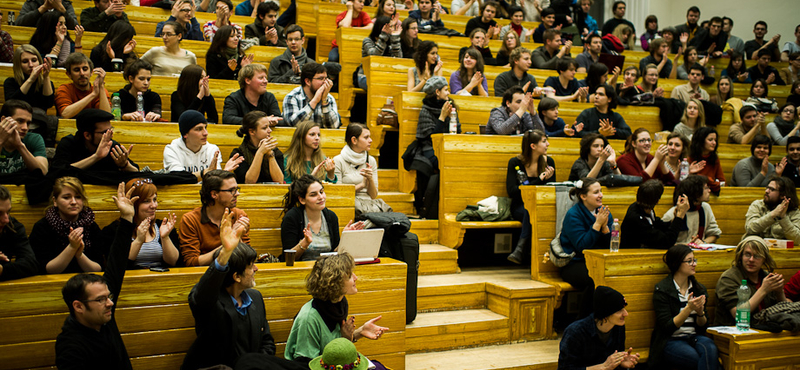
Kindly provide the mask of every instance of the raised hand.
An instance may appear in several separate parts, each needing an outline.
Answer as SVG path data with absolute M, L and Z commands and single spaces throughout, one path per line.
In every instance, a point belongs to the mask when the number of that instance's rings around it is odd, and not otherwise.
M 108 156 L 111 150 L 113 143 L 111 139 L 113 132 L 111 128 L 102 135 L 101 142 L 99 143 L 95 153 L 98 158 L 102 159 Z
M 218 164 L 220 152 L 217 149 L 214 154 L 208 168 L 209 170 L 213 170 L 218 169 Z
M 118 186 L 117 195 L 112 197 L 117 207 L 120 212 L 122 218 L 132 222 L 135 211 L 134 203 L 139 199 L 139 196 L 131 197 L 136 187 L 131 187 L 126 194 L 125 189 L 125 183 L 121 182 Z
M 241 163 L 244 159 L 244 157 L 239 155 L 238 153 L 237 153 L 228 160 L 225 165 L 224 170 L 226 171 L 233 172 Z
M 451 102 L 448 99 L 443 105 L 440 114 L 439 118 L 441 121 L 445 121 L 445 119 L 449 116 L 451 112 L 452 106 Z
M 76 25 L 75 30 L 76 45 L 81 40 L 85 30 L 83 26 L 79 25 Z
M 233 227 L 233 219 L 234 215 L 227 207 L 221 219 L 219 227 L 220 231 L 220 239 L 222 247 L 222 251 L 229 257 L 237 246 L 244 232 L 244 229 L 240 227 L 239 228 Z M 225 264 L 227 264 L 227 259 L 224 260 Z M 222 254 L 218 258 L 222 258 Z
M 129 155 L 134 145 L 135 144 L 131 144 L 128 149 L 121 145 L 117 145 L 113 147 L 111 152 L 113 160 L 118 167 L 123 168 L 127 166 L 129 159 Z
M 787 157 L 784 157 L 775 167 L 775 171 L 778 176 L 782 176 L 782 174 L 784 171 L 788 162 L 788 161 Z
M 360 230 L 364 229 L 365 225 L 363 221 L 359 221 L 354 223 L 351 219 L 345 227 L 344 230 Z
M 668 153 L 668 148 L 665 144 L 660 144 L 655 153 L 654 157 L 658 162 L 662 161 L 667 157 Z
M 143 220 L 137 227 L 135 241 L 142 243 L 146 242 L 146 237 L 152 221 L 152 217 L 148 217 Z
M 106 45 L 106 49 L 105 50 L 107 54 L 110 59 L 114 59 L 116 56 L 114 51 L 112 47 L 110 42 L 109 41 Z
M 698 173 L 703 170 L 703 169 L 706 165 L 706 161 L 704 160 L 702 161 L 696 161 L 691 163 L 690 166 L 690 174 L 694 174 Z
M 301 240 L 301 244 L 304 244 L 303 248 L 308 248 L 308 247 L 313 241 L 313 235 L 311 231 L 310 230 L 310 225 L 306 225 L 306 226 L 303 230 L 303 239 Z
M 689 36 L 689 34 L 685 32 L 683 34 L 682 32 L 680 36 L 679 37 L 679 41 L 680 41 L 682 45 L 684 45 L 688 42 Z
M 136 40 L 134 39 L 132 39 L 124 46 L 123 51 L 124 54 L 128 54 L 132 52 L 137 44 Z
M 610 211 L 608 207 L 604 205 L 600 207 L 595 215 L 596 221 L 595 219 L 595 224 L 597 224 L 601 226 L 602 227 L 607 225 L 609 216 L 610 215 Z
M 254 59 L 254 54 L 251 53 L 246 55 L 243 58 L 240 64 L 241 64 L 241 67 L 243 67 L 252 63 Z
M 160 237 L 163 239 L 169 237 L 169 235 L 174 228 L 176 221 L 176 217 L 175 213 L 169 213 L 164 218 L 160 227 L 159 228 Z

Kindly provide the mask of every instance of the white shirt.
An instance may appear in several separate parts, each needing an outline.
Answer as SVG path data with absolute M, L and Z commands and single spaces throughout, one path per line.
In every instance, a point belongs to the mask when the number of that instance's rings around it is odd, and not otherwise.
M 163 154 L 163 161 L 164 169 L 170 172 L 175 171 L 186 171 L 194 173 L 209 168 L 214 155 L 219 149 L 215 144 L 207 143 L 202 146 L 198 152 L 191 151 L 186 145 L 182 137 L 174 139 L 170 144 L 165 146 Z M 222 152 L 217 159 L 217 168 L 222 168 Z

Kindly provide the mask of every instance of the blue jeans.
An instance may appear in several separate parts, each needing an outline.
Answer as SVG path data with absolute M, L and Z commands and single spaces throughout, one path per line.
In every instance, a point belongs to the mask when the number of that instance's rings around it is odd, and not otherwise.
M 339 52 L 338 47 L 335 47 L 330 50 L 328 57 L 328 61 L 333 62 L 339 62 Z
M 367 80 L 366 76 L 359 76 L 358 79 L 358 87 L 363 89 L 366 90 L 367 90 Z
M 524 204 L 521 204 L 514 207 L 511 211 L 513 219 L 521 222 L 522 226 L 520 235 L 520 239 L 530 238 L 532 233 L 532 227 L 530 223 L 528 211 L 524 208 Z
M 668 340 L 664 350 L 664 360 L 675 367 L 683 369 L 712 370 L 717 370 L 719 366 L 718 351 L 713 340 L 705 336 L 698 335 L 687 338 L 672 338 Z M 693 337 L 696 341 L 692 340 Z

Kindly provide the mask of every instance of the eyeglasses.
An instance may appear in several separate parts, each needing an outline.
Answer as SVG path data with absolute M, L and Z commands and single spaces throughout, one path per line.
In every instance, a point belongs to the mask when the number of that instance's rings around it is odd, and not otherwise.
M 787 108 L 783 110 L 782 113 L 790 113 L 794 114 L 795 112 L 795 110 Z
M 693 259 L 688 259 L 681 262 L 688 264 L 688 265 L 697 264 L 698 260 L 697 258 L 691 258 Z
M 314 77 L 313 80 L 322 81 L 326 80 L 327 78 L 327 76 L 322 76 L 324 77 Z
M 218 191 L 223 192 L 228 192 L 232 194 L 235 194 L 240 192 L 241 188 L 239 187 L 234 187 L 236 188 L 226 189 L 221 189 Z
M 744 259 L 749 259 L 760 260 L 764 259 L 764 257 L 759 255 L 755 255 L 748 252 L 745 252 L 743 255 Z
M 98 134 L 105 134 L 107 131 L 115 129 L 114 128 L 113 126 L 105 130 L 101 131 L 96 131 L 93 133 Z
M 162 37 L 172 37 L 177 35 L 176 33 L 162 32 L 161 38 Z
M 287 38 L 287 41 L 291 43 L 300 42 L 302 42 L 302 38 Z
M 81 302 L 86 303 L 91 302 L 95 302 L 99 304 L 105 304 L 110 299 L 113 303 L 114 298 L 114 294 L 111 294 L 107 296 L 102 296 L 95 299 L 87 300 L 80 300 Z

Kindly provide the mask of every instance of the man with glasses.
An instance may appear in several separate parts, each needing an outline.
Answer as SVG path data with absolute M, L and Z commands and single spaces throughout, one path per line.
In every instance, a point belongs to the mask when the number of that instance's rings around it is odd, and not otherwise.
M 207 121 L 203 113 L 193 110 L 187 110 L 179 116 L 178 125 L 181 136 L 165 146 L 163 154 L 163 163 L 165 171 L 183 171 L 190 172 L 196 176 L 198 181 L 202 180 L 204 174 L 212 170 L 219 169 L 222 165 L 220 149 L 214 144 L 208 143 Z M 234 171 L 244 158 L 235 154 L 225 165 L 224 170 L 229 171 Z
M 117 190 L 117 195 L 113 198 L 120 212 L 119 225 L 109 251 L 105 272 L 103 276 L 87 273 L 83 273 L 72 276 L 64 285 L 61 293 L 70 313 L 65 320 L 55 345 L 56 355 L 56 364 L 59 369 L 133 369 L 124 343 L 121 337 L 114 315 L 125 273 L 131 244 L 131 236 L 134 231 L 133 218 L 135 211 L 130 195 L 133 189 L 125 194 L 124 183 L 120 183 Z
M 93 62 L 84 53 L 72 53 L 67 58 L 64 65 L 67 75 L 73 82 L 60 85 L 55 93 L 55 104 L 59 115 L 63 118 L 74 118 L 78 113 L 87 108 L 92 108 L 101 109 L 110 113 L 111 109 L 109 102 L 109 94 L 105 87 L 105 71 L 101 68 L 94 68 Z M 93 84 L 89 83 L 92 75 L 95 75 Z
M 128 158 L 133 145 L 127 148 L 113 140 L 113 128 L 110 121 L 114 119 L 113 115 L 103 110 L 95 109 L 87 109 L 76 115 L 77 132 L 73 135 L 69 135 L 61 139 L 53 159 L 53 167 L 58 168 L 75 167 L 83 170 L 95 172 L 139 172 L 138 165 Z
M 128 23 L 128 18 L 125 12 L 126 4 L 121 0 L 94 0 L 95 6 L 84 8 L 80 16 L 80 21 L 85 31 L 98 32 L 106 32 L 115 21 L 122 20 Z
M 191 0 L 180 0 L 175 2 L 172 8 L 170 17 L 166 21 L 158 22 L 156 29 L 155 37 L 160 37 L 165 23 L 169 21 L 175 21 L 181 24 L 186 31 L 183 35 L 183 40 L 193 40 L 204 41 L 204 36 L 201 27 L 194 14 L 195 10 L 195 3 Z
M 283 101 L 283 111 L 284 123 L 293 127 L 304 120 L 312 120 L 317 123 L 323 128 L 339 128 L 340 124 L 336 101 L 330 93 L 333 82 L 328 76 L 325 66 L 311 61 L 302 66 L 301 73 L 302 86 L 296 88 L 286 95 Z
M 710 99 L 709 94 L 700 85 L 704 78 L 705 72 L 705 68 L 696 63 L 694 65 L 690 66 L 688 72 L 689 76 L 687 84 L 676 86 L 669 97 L 680 100 L 688 104 L 691 99 L 697 99 L 707 101 Z
M 778 45 L 780 41 L 781 35 L 777 34 L 775 35 L 767 41 L 763 40 L 768 30 L 766 21 L 758 21 L 755 25 L 753 31 L 755 38 L 746 42 L 744 46 L 745 52 L 745 59 L 757 60 L 759 57 L 758 51 L 763 50 L 767 50 L 774 61 L 775 60 L 780 60 L 780 53 Z
M 286 43 L 287 47 L 284 53 L 273 59 L 270 63 L 268 75 L 268 79 L 274 83 L 281 83 L 302 84 L 300 76 L 302 68 L 308 61 L 312 61 L 307 55 L 304 47 L 305 39 L 303 29 L 297 25 L 291 25 L 286 28 Z
M 727 34 L 722 31 L 722 18 L 715 16 L 710 20 L 708 29 L 702 28 L 697 33 L 695 37 L 690 40 L 690 45 L 696 47 L 699 55 L 707 55 L 712 58 L 720 58 L 722 55 L 727 42 Z
M 798 208 L 798 198 L 794 184 L 790 179 L 783 177 L 775 177 L 769 181 L 763 198 L 752 202 L 746 214 L 745 231 L 744 237 L 752 235 L 760 236 L 761 238 L 786 239 L 793 240 L 795 244 L 800 245 L 800 212 Z
M 215 169 L 203 174 L 200 192 L 202 206 L 195 209 L 183 215 L 179 231 L 181 255 L 187 266 L 210 266 L 214 260 L 214 254 L 221 248 L 220 231 L 220 223 L 227 208 L 233 216 L 233 230 L 243 228 L 240 241 L 246 244 L 250 244 L 249 231 L 249 219 L 244 211 L 236 207 L 240 190 L 233 172 Z

